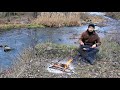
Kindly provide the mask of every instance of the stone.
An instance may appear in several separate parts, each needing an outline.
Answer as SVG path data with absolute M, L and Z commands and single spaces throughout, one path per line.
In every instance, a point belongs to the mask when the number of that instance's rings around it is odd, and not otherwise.
M 117 73 L 118 76 L 120 76 L 120 73 Z
M 3 45 L 0 45 L 0 47 L 3 47 Z
M 59 39 L 57 40 L 61 41 L 63 40 Z
M 48 46 L 47 49 L 48 50 L 52 50 L 52 47 Z
M 13 50 L 8 46 L 4 46 L 4 50 L 5 52 Z

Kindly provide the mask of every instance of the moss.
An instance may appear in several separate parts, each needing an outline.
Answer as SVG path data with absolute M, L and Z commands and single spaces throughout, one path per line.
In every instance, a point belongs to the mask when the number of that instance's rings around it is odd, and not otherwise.
M 74 55 L 75 54 L 70 52 L 72 52 L 76 49 L 78 48 L 75 46 L 70 45 L 68 46 L 69 45 L 56 44 L 48 42 L 47 42 L 43 44 L 37 44 L 35 48 L 37 52 L 36 52 L 39 56 L 43 55 L 41 56 L 54 57 L 65 57 L 70 55 Z
M 30 24 L 26 25 L 26 28 L 44 28 L 45 26 L 37 24 Z
M 33 24 L 2 24 L 4 25 L 0 25 L 0 29 L 3 30 L 7 30 L 19 28 L 43 28 L 44 26 L 43 25 Z

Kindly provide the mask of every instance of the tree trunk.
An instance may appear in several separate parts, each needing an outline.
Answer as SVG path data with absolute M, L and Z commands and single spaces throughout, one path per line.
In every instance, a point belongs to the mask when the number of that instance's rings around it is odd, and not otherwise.
M 10 12 L 8 12 L 6 13 L 7 19 L 7 21 L 10 22 Z
M 37 12 L 34 12 L 33 15 L 34 18 L 37 18 Z

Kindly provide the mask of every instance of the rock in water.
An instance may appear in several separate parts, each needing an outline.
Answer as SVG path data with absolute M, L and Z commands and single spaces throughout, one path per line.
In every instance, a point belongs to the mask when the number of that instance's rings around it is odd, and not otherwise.
M 59 39 L 57 40 L 61 41 L 63 40 Z
M 12 49 L 8 46 L 4 46 L 4 52 L 11 51 Z
M 0 47 L 3 47 L 3 45 L 0 45 Z

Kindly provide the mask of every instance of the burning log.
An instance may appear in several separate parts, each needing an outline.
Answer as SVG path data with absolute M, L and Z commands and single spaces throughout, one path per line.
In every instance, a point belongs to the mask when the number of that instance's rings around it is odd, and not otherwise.
M 72 61 L 74 60 L 72 59 L 68 60 L 68 61 L 65 66 L 64 68 L 67 69 Z
M 64 70 L 69 69 L 69 67 L 70 63 L 74 60 L 73 59 L 69 59 L 71 60 L 68 60 L 66 64 L 58 63 L 54 63 L 53 66 L 49 67 L 50 68 L 57 69 L 62 71 L 66 71 Z

